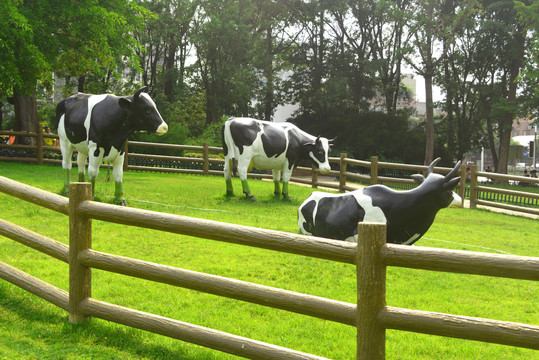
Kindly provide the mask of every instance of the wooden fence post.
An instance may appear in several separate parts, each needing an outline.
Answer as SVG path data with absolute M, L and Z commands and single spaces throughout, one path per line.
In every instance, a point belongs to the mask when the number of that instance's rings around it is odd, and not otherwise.
M 128 140 L 126 140 L 124 146 L 124 156 L 123 171 L 127 171 L 128 169 Z
M 37 137 L 36 139 L 37 149 L 36 153 L 37 163 L 39 165 L 43 164 L 43 146 L 44 142 L 43 137 L 43 131 L 40 126 L 37 131 Z
M 312 188 L 315 188 L 315 190 L 318 186 L 318 173 L 316 167 L 313 165 L 311 165 L 312 169 L 312 178 L 311 180 L 312 184 Z
M 345 174 L 347 170 L 347 164 L 345 161 L 347 157 L 347 153 L 341 153 L 340 156 L 340 164 L 339 185 L 339 191 L 341 192 L 345 192 L 346 180 L 346 176 Z
M 386 294 L 386 266 L 381 262 L 380 255 L 381 249 L 386 242 L 386 224 L 378 223 L 358 223 L 357 271 L 357 287 L 358 291 L 357 298 L 357 360 L 385 360 L 385 328 L 377 321 L 378 312 L 384 308 L 386 304 L 385 298 Z
M 371 166 L 370 181 L 370 185 L 373 185 L 378 184 L 378 158 L 377 156 L 373 156 L 370 158 Z
M 203 143 L 203 175 L 209 175 L 209 147 L 207 142 Z
M 462 201 L 461 207 L 464 207 L 464 203 L 466 192 L 466 166 L 463 164 L 461 164 L 458 173 L 461 179 L 460 180 L 458 185 L 457 186 L 457 192 L 460 197 L 461 197 Z
M 470 175 L 470 208 L 476 208 L 477 204 L 476 203 L 478 195 L 477 189 L 478 183 L 477 174 L 478 166 L 474 164 L 471 168 Z
M 68 211 L 69 217 L 69 307 L 69 322 L 74 323 L 83 322 L 89 320 L 88 316 L 81 312 L 79 305 L 83 299 L 91 297 L 91 268 L 84 266 L 79 263 L 78 256 L 81 251 L 91 248 L 91 219 L 77 214 L 77 208 L 81 201 L 92 200 L 92 191 L 90 183 L 71 183 L 69 189 L 70 194 L 69 199 Z

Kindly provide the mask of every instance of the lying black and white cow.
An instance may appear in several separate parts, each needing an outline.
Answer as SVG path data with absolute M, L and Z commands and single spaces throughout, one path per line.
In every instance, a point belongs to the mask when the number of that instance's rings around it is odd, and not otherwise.
M 423 236 L 432 224 L 437 213 L 440 209 L 450 206 L 459 206 L 463 200 L 453 190 L 461 179 L 457 175 L 461 162 L 459 161 L 451 172 L 445 176 L 438 174 L 432 173 L 434 166 L 440 159 L 439 157 L 429 166 L 426 179 L 420 174 L 411 176 L 420 186 L 408 191 L 396 191 L 382 185 L 374 185 L 348 193 L 340 194 L 313 192 L 298 209 L 298 225 L 301 233 L 314 236 L 357 242 L 357 232 L 358 222 L 375 222 L 387 224 L 387 242 L 399 244 L 412 244 Z
M 247 173 L 251 167 L 272 171 L 275 191 L 275 195 L 281 195 L 279 182 L 282 174 L 283 187 L 282 194 L 284 198 L 288 198 L 288 184 L 294 167 L 304 160 L 311 160 L 321 173 L 326 173 L 330 171 L 330 166 L 328 161 L 329 143 L 327 138 L 313 136 L 301 130 L 294 125 L 286 122 L 276 123 L 247 118 L 231 118 L 222 126 L 223 145 L 225 156 L 224 174 L 226 182 L 227 195 L 233 195 L 233 188 L 231 179 L 232 169 L 234 158 L 237 162 L 237 170 L 242 183 L 243 191 L 248 199 L 254 200 L 247 181 Z
M 79 181 L 84 181 L 86 159 L 89 159 L 88 173 L 94 192 L 95 182 L 101 162 L 111 162 L 113 166 L 113 175 L 115 182 L 115 203 L 125 205 L 122 186 L 124 155 L 123 146 L 129 135 L 136 131 L 144 130 L 162 135 L 167 132 L 168 127 L 161 117 L 154 102 L 145 91 L 145 87 L 136 91 L 133 96 L 121 97 L 109 94 L 95 95 L 79 93 L 70 96 L 59 103 L 56 109 L 56 118 L 58 122 L 58 131 L 62 156 L 62 166 L 66 171 L 66 176 L 63 193 L 67 194 L 69 185 L 72 154 L 74 149 L 78 150 L 77 160 L 79 177 Z

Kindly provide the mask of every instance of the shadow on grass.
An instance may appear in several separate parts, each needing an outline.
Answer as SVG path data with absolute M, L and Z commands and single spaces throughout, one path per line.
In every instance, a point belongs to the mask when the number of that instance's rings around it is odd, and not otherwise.
M 149 339 L 144 331 L 99 319 L 91 319 L 88 323 L 72 324 L 68 322 L 68 314 L 63 310 L 0 279 L 0 334 L 4 333 L 0 342 L 0 347 L 9 350 L 14 354 L 29 358 L 45 359 L 62 359 L 67 357 L 71 359 L 83 358 L 118 359 L 171 359 L 192 360 L 199 359 L 218 360 L 224 354 L 201 347 L 192 347 L 187 343 L 176 339 L 172 349 L 164 345 L 155 343 L 153 339 Z

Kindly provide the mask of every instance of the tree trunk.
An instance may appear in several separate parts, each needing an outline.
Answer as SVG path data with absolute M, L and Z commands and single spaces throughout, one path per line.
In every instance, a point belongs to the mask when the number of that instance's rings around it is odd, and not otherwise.
M 265 70 L 264 70 L 267 83 L 265 91 L 264 108 L 264 118 L 266 121 L 270 121 L 273 113 L 274 92 L 274 73 L 272 57 L 273 49 L 273 41 L 272 30 L 269 26 L 266 31 L 267 35 L 267 56 L 266 61 Z
M 4 104 L 1 101 L 0 103 L 0 130 L 4 129 L 3 128 L 3 114 L 2 109 Z
M 424 164 L 429 166 L 432 161 L 434 153 L 434 116 L 433 112 L 434 108 L 432 92 L 432 73 L 427 71 L 424 75 L 425 84 L 426 102 L 426 140 L 425 155 Z
M 167 99 L 170 103 L 174 97 L 174 84 L 175 76 L 174 74 L 176 61 L 175 60 L 177 49 L 178 47 L 174 38 L 174 36 L 169 36 L 169 44 L 167 54 L 164 61 L 164 71 L 165 77 L 164 88 L 164 92 Z
M 35 91 L 33 91 L 28 95 L 15 88 L 14 91 L 15 124 L 15 130 L 17 131 L 36 132 L 41 131 L 37 115 L 37 102 L 36 100 Z M 27 145 L 36 145 L 36 137 L 21 137 L 20 143 Z
M 512 126 L 515 115 L 515 111 L 516 105 L 504 114 L 503 118 L 500 123 L 500 143 L 498 164 L 497 168 L 497 172 L 505 174 L 507 173 Z M 524 47 L 525 38 L 520 28 L 518 29 L 515 38 L 515 43 L 518 44 L 518 52 L 512 60 L 509 75 L 507 98 L 508 104 L 515 104 L 517 95 L 517 87 L 518 85 L 516 80 L 519 75 L 521 66 L 523 61 Z
M 84 93 L 85 81 L 85 76 L 82 76 L 78 78 L 78 89 L 77 91 L 81 93 Z

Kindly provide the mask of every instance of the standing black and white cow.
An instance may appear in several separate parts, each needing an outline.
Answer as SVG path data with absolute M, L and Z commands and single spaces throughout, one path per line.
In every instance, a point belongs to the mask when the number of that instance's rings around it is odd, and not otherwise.
M 459 206 L 462 202 L 461 197 L 452 191 L 461 179 L 457 175 L 461 162 L 459 161 L 451 172 L 445 176 L 432 172 L 435 165 L 441 158 L 437 158 L 428 168 L 426 178 L 418 174 L 411 176 L 420 186 L 408 191 L 396 191 L 382 185 L 375 185 L 343 194 L 335 194 L 319 192 L 313 192 L 298 209 L 298 225 L 301 233 L 322 237 L 357 242 L 357 234 L 358 222 L 375 222 L 387 224 L 387 242 L 399 244 L 412 244 L 423 236 L 431 226 L 438 211 L 443 208 L 450 206 Z
M 237 160 L 237 170 L 242 183 L 243 191 L 248 199 L 255 199 L 250 190 L 247 180 L 247 173 L 251 167 L 267 170 L 272 170 L 274 185 L 274 195 L 281 195 L 280 184 L 281 172 L 283 184 L 282 194 L 284 198 L 288 198 L 288 184 L 293 170 L 300 162 L 310 159 L 322 174 L 330 171 L 330 166 L 328 161 L 329 143 L 327 138 L 313 136 L 301 130 L 296 126 L 287 122 L 276 123 L 248 118 L 231 118 L 222 126 L 223 145 L 225 156 L 224 174 L 226 182 L 227 195 L 233 195 L 233 188 L 231 179 L 233 160 Z
M 80 93 L 74 94 L 57 104 L 56 113 L 62 158 L 62 166 L 66 171 L 66 176 L 63 193 L 67 194 L 70 180 L 71 159 L 74 148 L 78 151 L 77 160 L 79 177 L 79 181 L 84 181 L 86 159 L 89 159 L 88 174 L 94 191 L 96 178 L 102 162 L 111 162 L 113 166 L 113 175 L 115 182 L 115 203 L 125 205 L 122 186 L 124 155 L 124 144 L 130 134 L 136 131 L 144 130 L 162 135 L 167 132 L 168 128 L 158 111 L 154 102 L 146 92 L 146 86 L 136 91 L 133 96 L 120 97 L 110 94 L 93 95 Z

